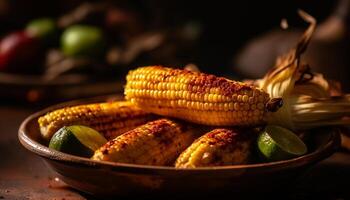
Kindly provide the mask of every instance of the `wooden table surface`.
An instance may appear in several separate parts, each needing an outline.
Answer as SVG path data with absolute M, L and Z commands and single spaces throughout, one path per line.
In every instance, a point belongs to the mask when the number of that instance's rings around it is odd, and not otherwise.
M 43 106 L 16 105 L 8 103 L 0 105 L 0 159 L 0 199 L 33 199 L 37 200 L 44 199 L 70 200 L 91 199 L 97 199 L 70 188 L 56 177 L 55 175 L 40 158 L 23 148 L 17 138 L 17 131 L 20 124 L 26 116 L 42 108 Z M 346 199 L 350 199 L 350 189 L 349 185 L 350 175 L 350 153 L 344 152 L 338 152 L 326 160 L 322 161 L 310 170 L 305 177 L 300 180 L 291 191 L 294 191 L 282 196 L 274 196 L 277 192 L 269 196 L 270 199 L 332 199 L 337 200 Z

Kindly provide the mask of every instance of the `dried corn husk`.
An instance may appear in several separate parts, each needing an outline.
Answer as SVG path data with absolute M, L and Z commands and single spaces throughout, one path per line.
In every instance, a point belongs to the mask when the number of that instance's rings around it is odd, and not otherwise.
M 282 56 L 277 59 L 275 67 L 271 71 L 266 74 L 264 78 L 257 81 L 255 83 L 270 94 L 271 98 L 276 98 L 281 97 L 283 100 L 283 106 L 277 111 L 269 115 L 267 120 L 269 124 L 277 124 L 295 130 L 308 129 L 328 125 L 345 125 L 350 124 L 349 115 L 350 117 L 350 95 L 346 95 L 332 96 L 332 94 L 341 94 L 341 90 L 334 91 L 333 82 L 326 80 L 322 74 L 312 73 L 310 68 L 307 64 L 302 62 L 301 57 L 302 53 L 306 50 L 307 46 L 316 27 L 316 21 L 313 17 L 302 11 L 299 11 L 299 15 L 310 24 L 302 36 L 301 39 L 294 49 L 291 49 L 287 54 Z

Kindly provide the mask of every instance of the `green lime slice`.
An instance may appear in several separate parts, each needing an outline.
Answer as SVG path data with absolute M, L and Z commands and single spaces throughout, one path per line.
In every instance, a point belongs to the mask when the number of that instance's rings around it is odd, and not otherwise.
M 93 155 L 94 151 L 106 143 L 107 141 L 102 135 L 95 130 L 91 128 L 84 126 L 76 125 L 65 127 L 58 130 L 53 136 L 50 141 L 49 147 L 62 152 L 80 156 L 89 157 Z
M 262 157 L 269 161 L 273 161 L 284 160 L 303 155 L 307 152 L 307 148 L 303 141 L 299 137 L 289 130 L 278 126 L 268 125 L 258 138 L 257 142 L 258 148 Z

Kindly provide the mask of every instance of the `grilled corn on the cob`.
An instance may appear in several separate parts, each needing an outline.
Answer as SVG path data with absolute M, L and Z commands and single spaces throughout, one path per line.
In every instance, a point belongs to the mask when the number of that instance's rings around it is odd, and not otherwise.
M 252 125 L 262 123 L 266 110 L 274 111 L 281 101 L 270 101 L 269 95 L 262 90 L 253 86 L 219 77 L 202 73 L 156 66 L 144 67 L 128 72 L 125 93 L 126 98 L 140 107 L 145 110 L 151 112 L 161 115 L 174 117 L 187 120 L 193 122 L 208 125 Z
M 167 119 L 159 119 L 138 127 L 121 135 L 118 137 L 108 142 L 98 150 L 97 150 L 92 158 L 94 160 L 108 161 L 117 162 L 150 165 L 167 165 L 172 164 L 181 152 L 187 147 L 188 147 L 195 138 L 195 131 L 187 125 Z
M 93 104 L 81 105 L 63 108 L 48 113 L 38 119 L 41 133 L 44 138 L 50 139 L 55 132 L 63 126 L 76 125 L 83 125 L 88 126 L 98 131 L 108 139 L 112 139 L 119 135 L 151 120 L 155 118 L 153 115 L 142 110 L 131 103 L 126 101 L 118 101 L 116 102 L 99 103 Z
M 204 135 L 199 138 L 179 156 L 175 163 L 175 167 L 180 168 L 191 168 L 211 166 L 221 166 L 228 165 L 243 164 L 247 163 L 250 153 L 251 142 L 253 137 L 252 134 L 243 133 L 239 133 L 232 129 L 215 129 L 210 132 Z

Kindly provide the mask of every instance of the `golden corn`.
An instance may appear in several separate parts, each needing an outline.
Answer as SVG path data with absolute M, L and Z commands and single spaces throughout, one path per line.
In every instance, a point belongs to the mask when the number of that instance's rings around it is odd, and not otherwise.
M 50 139 L 55 132 L 63 126 L 76 125 L 83 125 L 88 126 L 96 130 L 102 134 L 108 139 L 112 139 L 119 135 L 151 120 L 155 118 L 153 115 L 142 110 L 131 103 L 126 101 L 119 101 L 115 102 L 111 102 L 81 105 L 63 108 L 48 113 L 38 119 L 40 129 L 42 136 L 46 139 Z
M 173 164 L 175 160 L 182 151 L 191 144 L 195 138 L 194 130 L 187 125 L 167 119 L 161 119 L 159 120 L 153 121 L 125 133 L 108 142 L 98 150 L 97 150 L 92 158 L 94 160 L 139 164 L 150 165 L 166 165 Z
M 167 68 L 158 66 L 151 66 L 136 69 L 129 72 L 127 76 L 127 83 L 125 89 L 125 95 L 127 100 L 129 100 L 146 111 L 166 116 L 174 117 L 187 120 L 193 122 L 208 125 L 218 125 L 222 126 L 233 125 L 252 125 L 262 123 L 267 106 L 266 106 L 270 99 L 268 94 L 262 90 L 252 86 L 239 82 L 229 80 L 225 78 L 192 71 Z M 271 106 L 276 108 L 276 105 Z
M 232 129 L 215 129 L 199 138 L 179 156 L 175 163 L 175 167 L 180 168 L 191 168 L 213 166 L 235 165 L 240 164 L 246 164 L 249 158 L 252 138 L 252 134 L 243 133 L 239 133 Z

